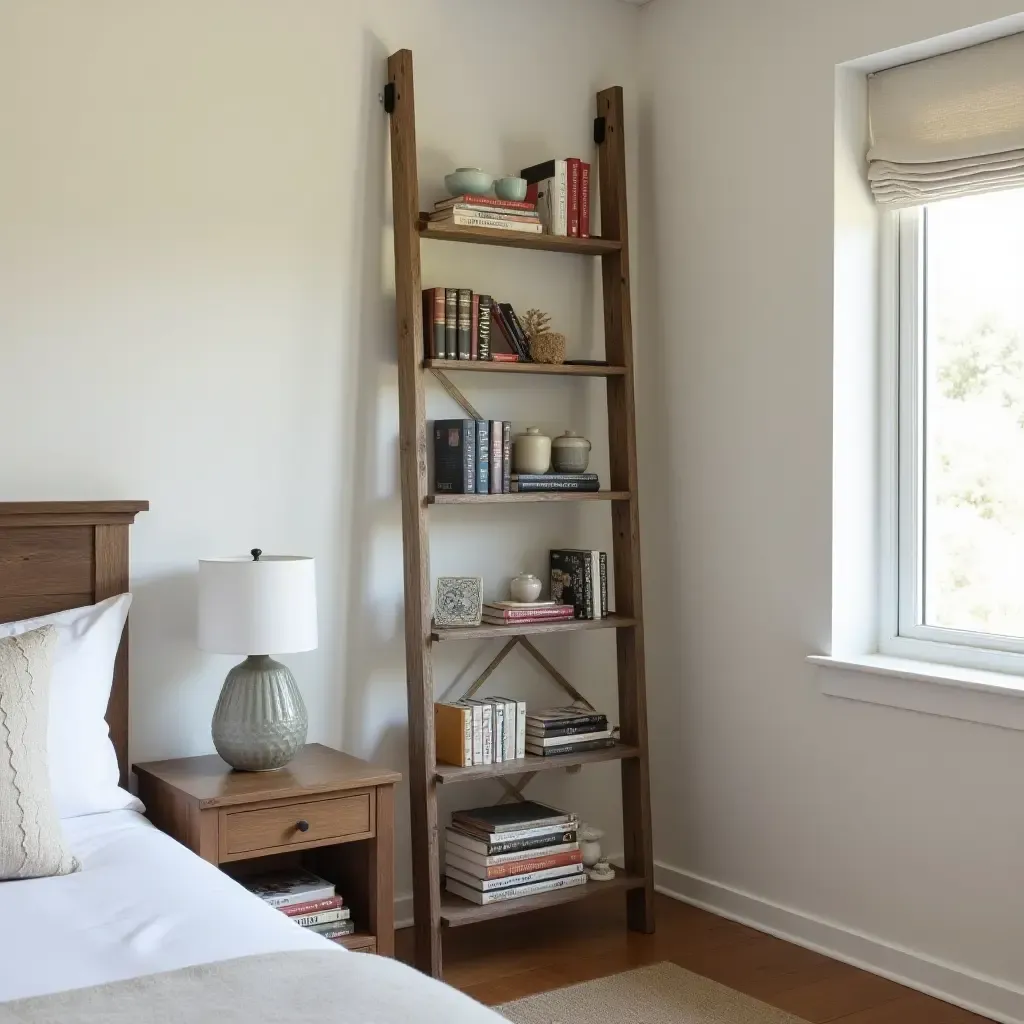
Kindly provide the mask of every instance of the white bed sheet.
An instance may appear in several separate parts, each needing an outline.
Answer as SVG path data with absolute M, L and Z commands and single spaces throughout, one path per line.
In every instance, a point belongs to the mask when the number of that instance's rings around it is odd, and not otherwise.
M 298 926 L 157 829 L 136 811 L 122 810 L 62 820 L 70 846 L 83 865 L 80 872 L 60 877 L 0 883 L 0 1002 L 254 954 L 329 947 L 346 956 L 344 948 Z

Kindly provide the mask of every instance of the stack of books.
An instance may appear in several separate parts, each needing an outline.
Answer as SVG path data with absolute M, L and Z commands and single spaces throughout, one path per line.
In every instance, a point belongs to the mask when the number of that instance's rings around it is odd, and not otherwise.
M 608 587 L 607 554 L 601 551 L 580 549 L 554 549 L 549 551 L 550 587 L 550 597 L 557 602 L 572 606 L 576 619 L 600 619 L 608 616 Z
M 581 752 L 612 747 L 616 742 L 608 725 L 607 716 L 581 705 L 573 705 L 539 710 L 527 715 L 526 728 L 526 752 L 543 757 Z
M 438 762 L 464 767 L 499 763 L 525 757 L 527 711 L 525 702 L 505 697 L 491 697 L 480 700 L 465 698 L 456 702 L 435 704 L 435 755 Z
M 574 473 L 549 472 L 540 474 L 511 473 L 510 478 L 511 492 L 561 491 L 598 491 L 600 487 L 598 475 L 592 472 Z
M 545 231 L 549 234 L 585 238 L 590 236 L 590 164 L 576 158 L 548 160 L 524 169 L 519 173 L 528 183 L 526 201 L 535 203 Z
M 533 801 L 526 801 L 455 812 L 446 833 L 445 884 L 447 891 L 477 904 L 511 900 L 557 889 L 579 886 L 587 882 L 577 836 L 578 821 L 575 815 Z
M 496 301 L 492 296 L 476 293 L 467 288 L 433 287 L 422 291 L 423 313 L 424 357 L 430 359 L 509 361 L 530 361 L 529 340 L 522 321 L 510 303 Z M 498 343 L 502 343 L 506 351 L 498 351 Z
M 434 212 L 428 217 L 431 223 L 447 224 L 531 233 L 542 233 L 543 229 L 535 200 L 529 201 L 511 201 L 484 195 L 465 194 L 436 202 Z
M 575 611 L 571 606 L 551 600 L 543 600 L 527 603 L 511 601 L 484 603 L 482 621 L 491 625 L 510 625 L 559 621 L 575 618 Z
M 343 906 L 343 898 L 337 894 L 333 884 L 311 872 L 300 869 L 292 869 L 273 872 L 240 880 L 245 888 L 288 916 L 297 924 L 329 939 L 336 940 L 352 934 L 355 929 L 348 907 Z

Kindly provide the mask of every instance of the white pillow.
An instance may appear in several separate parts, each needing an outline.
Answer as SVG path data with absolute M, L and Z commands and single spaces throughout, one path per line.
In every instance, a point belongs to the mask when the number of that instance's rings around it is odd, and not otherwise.
M 52 667 L 47 735 L 50 782 L 59 817 L 64 818 L 121 809 L 143 810 L 143 804 L 119 786 L 119 770 L 105 715 L 113 680 L 114 663 L 131 601 L 131 594 L 123 594 L 93 605 L 0 625 L 0 637 L 14 636 L 49 624 L 57 627 L 59 640 Z

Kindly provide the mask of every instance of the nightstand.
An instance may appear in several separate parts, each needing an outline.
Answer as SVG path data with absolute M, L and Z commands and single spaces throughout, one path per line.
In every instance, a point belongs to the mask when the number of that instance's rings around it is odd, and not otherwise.
M 334 883 L 352 911 L 357 933 L 338 940 L 347 948 L 394 955 L 394 828 L 393 791 L 400 774 L 318 744 L 309 744 L 283 769 L 267 772 L 237 772 L 215 754 L 133 765 L 138 778 L 138 794 L 152 823 L 206 860 L 237 877 L 256 871 L 301 865 Z

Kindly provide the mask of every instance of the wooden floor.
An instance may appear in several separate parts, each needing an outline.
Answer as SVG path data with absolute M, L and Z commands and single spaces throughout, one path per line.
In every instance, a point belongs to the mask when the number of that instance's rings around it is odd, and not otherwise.
M 592 899 L 563 907 L 447 931 L 444 938 L 445 981 L 490 1006 L 562 986 L 609 975 L 650 963 L 669 961 L 789 1012 L 809 1022 L 841 1021 L 845 1024 L 962 1024 L 988 1021 L 979 1016 L 813 952 L 667 898 L 657 897 L 657 933 L 650 936 L 629 933 L 616 906 L 622 900 L 610 894 L 608 898 Z M 412 931 L 398 931 L 398 957 L 409 960 L 412 952 Z

